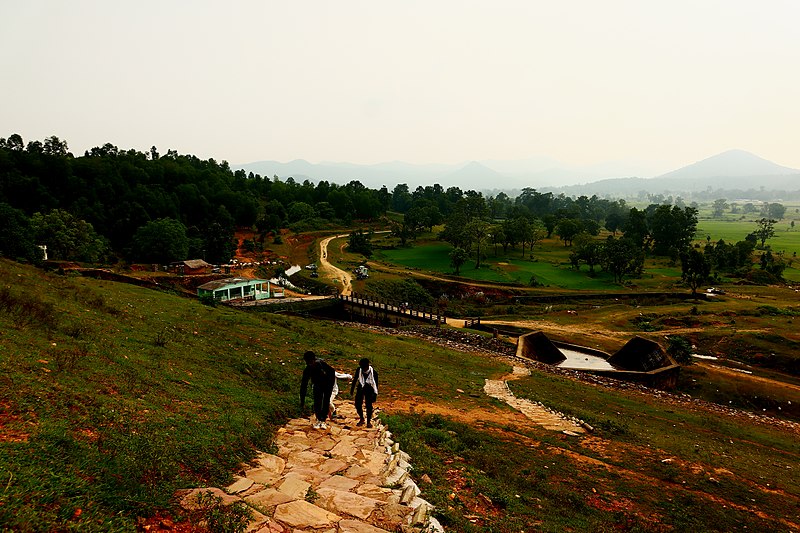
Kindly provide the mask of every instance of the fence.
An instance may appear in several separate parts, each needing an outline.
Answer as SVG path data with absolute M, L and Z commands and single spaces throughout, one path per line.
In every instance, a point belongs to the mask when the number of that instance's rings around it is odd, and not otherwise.
M 366 308 L 402 316 L 406 316 L 435 323 L 446 323 L 446 317 L 439 310 L 428 307 L 410 305 L 402 303 L 393 302 L 386 299 L 368 297 L 355 293 L 348 295 L 340 295 L 339 297 L 343 302 Z

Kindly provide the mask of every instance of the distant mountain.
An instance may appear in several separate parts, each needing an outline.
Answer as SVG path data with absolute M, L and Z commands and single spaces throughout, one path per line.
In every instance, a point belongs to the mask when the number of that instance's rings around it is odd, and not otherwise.
M 730 150 L 659 176 L 654 179 L 680 179 L 705 180 L 720 177 L 772 176 L 780 176 L 800 173 L 800 170 L 782 166 L 743 150 Z
M 442 180 L 448 183 L 462 183 L 466 184 L 473 183 L 479 183 L 484 185 L 484 187 L 504 180 L 505 178 L 502 174 L 475 161 L 473 161 L 458 169 L 442 177 Z
M 730 194 L 744 193 L 748 191 L 800 191 L 800 170 L 782 166 L 743 150 L 730 150 L 653 178 L 618 178 L 601 180 L 583 184 L 542 189 L 573 196 L 596 194 L 600 196 L 623 197 L 643 196 L 641 193 L 658 194 L 689 195 L 703 191 L 726 191 Z
M 438 184 L 445 188 L 455 186 L 463 190 L 494 191 L 518 191 L 527 187 L 575 196 L 596 194 L 601 196 L 622 197 L 641 196 L 641 192 L 653 194 L 689 194 L 693 192 L 712 190 L 739 190 L 744 191 L 756 189 L 793 191 L 800 190 L 800 170 L 782 166 L 742 150 L 730 150 L 653 178 L 631 177 L 652 175 L 646 163 L 617 161 L 588 166 L 569 166 L 552 159 L 543 157 L 515 160 L 490 160 L 453 164 L 415 164 L 397 161 L 366 165 L 336 162 L 311 163 L 300 159 L 285 163 L 274 161 L 262 161 L 238 165 L 233 167 L 269 177 L 276 175 L 283 179 L 291 176 L 297 181 L 309 180 L 316 183 L 322 180 L 343 184 L 356 179 L 371 189 L 386 186 L 391 190 L 399 183 L 407 183 L 412 190 L 419 186 Z
M 528 187 L 539 188 L 549 186 L 559 186 L 624 175 L 646 175 L 645 164 L 625 162 L 611 162 L 588 166 L 569 166 L 550 158 L 541 157 L 518 160 L 490 160 L 453 164 L 414 164 L 397 161 L 366 165 L 337 162 L 323 162 L 316 164 L 300 159 L 285 163 L 274 161 L 262 161 L 233 165 L 233 169 L 239 169 L 271 177 L 277 174 L 282 180 L 291 176 L 297 181 L 308 179 L 315 183 L 324 180 L 343 184 L 356 179 L 366 186 L 376 188 L 386 185 L 390 190 L 398 183 L 407 183 L 412 190 L 417 187 L 437 183 L 444 187 L 456 186 L 464 190 L 472 189 L 481 191 L 491 189 L 510 190 Z

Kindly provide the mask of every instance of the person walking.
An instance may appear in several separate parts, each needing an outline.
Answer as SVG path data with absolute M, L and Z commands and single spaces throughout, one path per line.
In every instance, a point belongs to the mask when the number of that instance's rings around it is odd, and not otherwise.
M 327 419 L 332 392 L 336 381 L 335 370 L 323 360 L 317 357 L 313 351 L 306 351 L 303 357 L 306 364 L 306 367 L 303 372 L 300 390 L 300 402 L 301 412 L 304 411 L 308 382 L 311 381 L 313 390 L 313 404 L 314 414 L 317 421 L 312 425 L 316 429 L 327 429 L 326 419 Z
M 359 362 L 359 366 L 354 374 L 354 378 L 351 385 L 351 397 L 355 389 L 355 407 L 360 419 L 357 425 L 359 426 L 364 425 L 365 421 L 363 410 L 363 404 L 366 404 L 366 427 L 371 428 L 372 424 L 373 404 L 376 400 L 378 392 L 378 374 L 371 365 L 369 358 L 362 358 Z

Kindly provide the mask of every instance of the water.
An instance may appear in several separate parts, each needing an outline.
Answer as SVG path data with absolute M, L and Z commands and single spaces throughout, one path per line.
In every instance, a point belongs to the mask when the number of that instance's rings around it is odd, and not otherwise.
M 613 366 L 608 363 L 604 358 L 594 355 L 565 348 L 558 348 L 567 359 L 555 366 L 563 368 L 579 370 L 615 370 Z

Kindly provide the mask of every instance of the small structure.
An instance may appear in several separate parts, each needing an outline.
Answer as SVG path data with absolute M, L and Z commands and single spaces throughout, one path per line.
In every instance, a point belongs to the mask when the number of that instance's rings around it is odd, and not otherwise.
M 206 283 L 198 287 L 198 297 L 210 296 L 217 301 L 244 300 L 263 300 L 271 297 L 270 280 L 261 279 L 227 278 L 228 279 L 217 280 Z
M 364 265 L 361 265 L 357 267 L 352 271 L 356 274 L 357 279 L 361 280 L 369 277 L 369 274 L 368 267 Z
M 207 274 L 212 267 L 212 265 L 201 259 L 194 259 L 171 263 L 170 266 L 170 270 L 180 275 L 192 275 Z
M 680 367 L 656 342 L 637 336 L 628 341 L 622 348 L 612 355 L 602 351 L 549 339 L 544 332 L 533 332 L 518 337 L 517 356 L 556 366 L 605 376 L 617 379 L 642 383 L 649 386 L 669 390 L 676 386 Z M 564 366 L 568 361 L 571 366 Z

